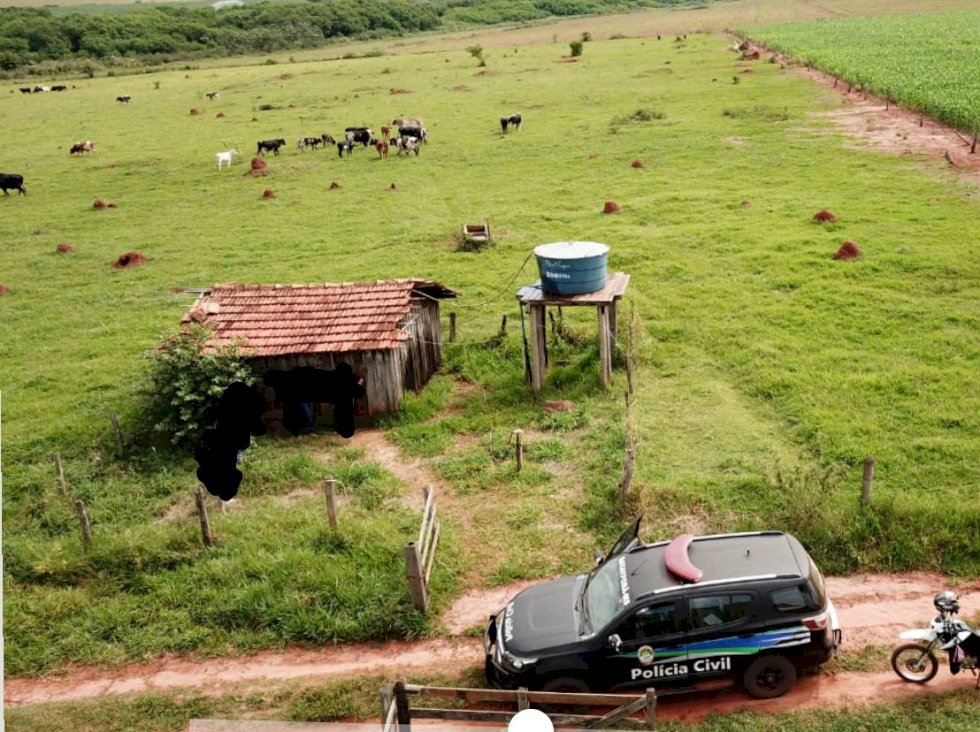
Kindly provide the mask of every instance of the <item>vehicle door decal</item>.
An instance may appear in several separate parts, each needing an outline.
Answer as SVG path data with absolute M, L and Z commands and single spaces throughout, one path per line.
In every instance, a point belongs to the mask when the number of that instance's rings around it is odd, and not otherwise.
M 811 641 L 811 632 L 803 626 L 799 627 L 763 632 L 744 637 L 732 636 L 692 643 L 686 646 L 687 652 L 692 659 L 721 655 L 751 655 L 770 648 L 782 648 L 806 644 Z

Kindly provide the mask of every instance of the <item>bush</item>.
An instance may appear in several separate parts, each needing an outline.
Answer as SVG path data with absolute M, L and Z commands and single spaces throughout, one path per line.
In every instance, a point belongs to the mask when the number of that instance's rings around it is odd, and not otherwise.
M 572 57 L 578 57 L 582 55 L 583 45 L 583 41 L 577 40 L 570 42 L 570 49 Z
M 202 355 L 210 331 L 202 326 L 193 326 L 167 340 L 155 353 L 151 374 L 152 390 L 147 408 L 156 431 L 168 434 L 172 443 L 178 445 L 195 443 L 215 419 L 214 409 L 220 396 L 231 383 L 240 381 L 252 386 L 258 378 L 237 347 L 223 348 L 213 355 Z

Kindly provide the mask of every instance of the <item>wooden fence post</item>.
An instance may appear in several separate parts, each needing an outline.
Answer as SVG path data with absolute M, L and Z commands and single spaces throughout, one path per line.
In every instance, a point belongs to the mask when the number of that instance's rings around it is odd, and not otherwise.
M 397 717 L 399 732 L 410 732 L 411 716 L 409 704 L 405 688 L 405 682 L 402 680 L 397 680 L 394 686 L 395 701 L 397 709 Z
M 73 503 L 75 512 L 79 521 L 82 538 L 83 551 L 87 552 L 91 549 L 92 541 L 90 522 L 84 502 L 76 499 Z
M 868 504 L 871 498 L 873 483 L 875 459 L 869 456 L 864 459 L 864 466 L 862 484 L 861 500 L 863 504 Z
M 500 337 L 502 338 L 506 336 L 506 332 L 507 316 L 505 313 L 502 317 L 500 329 Z
M 633 473 L 634 455 L 634 449 L 632 445 L 632 441 L 628 439 L 628 443 L 625 451 L 624 468 L 622 477 L 619 486 L 619 497 L 621 501 L 625 501 L 630 493 Z
M 978 137 L 980 137 L 980 133 L 975 133 L 972 142 L 970 150 L 970 154 L 975 154 L 977 149 L 978 141 Z
M 454 342 L 456 340 L 457 332 L 457 314 L 454 312 L 449 312 L 449 322 L 450 326 L 449 339 L 450 342 Z
M 518 473 L 523 469 L 524 463 L 524 455 L 523 430 L 519 428 L 514 430 L 513 434 L 515 443 L 515 456 Z
M 209 548 L 213 546 L 213 538 L 211 532 L 208 516 L 204 492 L 199 485 L 195 490 L 195 499 L 200 522 L 202 541 L 205 547 Z
M 421 560 L 417 543 L 413 541 L 407 544 L 404 551 L 405 555 L 406 567 L 410 593 L 413 604 L 416 608 L 423 612 L 427 609 L 428 601 L 424 575 L 421 565 Z M 401 724 L 401 718 L 398 723 Z
M 64 475 L 60 453 L 55 453 L 54 458 L 54 462 L 56 471 L 56 475 L 59 483 L 61 493 L 67 498 L 69 498 L 69 493 L 67 484 Z
M 652 687 L 645 690 L 646 700 L 646 717 L 647 729 L 651 730 L 655 730 L 656 726 L 656 706 L 657 702 L 656 691 Z
M 123 438 L 118 416 L 115 412 L 111 411 L 109 413 L 109 418 L 112 425 L 115 437 L 117 447 L 121 452 L 123 449 Z
M 324 492 L 325 496 L 328 519 L 331 530 L 337 531 L 337 520 L 334 485 L 338 482 L 330 477 L 324 480 Z

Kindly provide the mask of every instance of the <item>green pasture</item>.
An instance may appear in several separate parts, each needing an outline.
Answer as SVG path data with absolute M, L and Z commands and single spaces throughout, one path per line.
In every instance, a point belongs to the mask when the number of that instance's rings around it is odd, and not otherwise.
M 774 49 L 818 67 L 867 90 L 934 117 L 959 129 L 980 134 L 980 56 L 980 10 L 922 14 L 798 23 L 746 28 L 746 32 Z
M 619 335 L 632 308 L 641 323 L 637 391 L 630 418 L 638 436 L 636 483 L 650 541 L 687 529 L 717 531 L 778 527 L 798 534 L 827 572 L 929 568 L 973 576 L 978 573 L 978 279 L 973 226 L 980 210 L 976 187 L 947 178 L 937 163 L 853 150 L 818 116 L 838 99 L 776 63 L 739 63 L 727 38 L 691 34 L 686 40 L 626 39 L 588 42 L 578 63 L 567 63 L 567 43 L 494 49 L 484 70 L 464 51 L 194 70 L 79 81 L 64 94 L 0 93 L 0 171 L 24 174 L 28 196 L 0 197 L 0 283 L 0 386 L 3 390 L 6 673 L 37 673 L 75 662 L 118 662 L 166 651 L 217 653 L 288 643 L 414 636 L 440 629 L 410 609 L 399 551 L 417 521 L 419 486 L 405 485 L 337 438 L 261 438 L 247 459 L 239 506 L 213 516 L 221 545 L 205 553 L 188 503 L 195 481 L 193 460 L 149 439 L 141 411 L 151 349 L 174 329 L 194 297 L 172 290 L 222 282 L 297 283 L 425 276 L 458 290 L 460 338 L 446 349 L 446 372 L 381 427 L 445 483 L 444 548 L 436 568 L 435 611 L 463 589 L 581 568 L 624 522 L 613 498 L 624 455 L 623 370 L 607 393 L 598 386 L 594 313 L 568 310 L 546 389 L 536 397 L 523 382 L 516 286 L 534 282 L 533 246 L 555 240 L 597 240 L 611 245 L 610 268 L 632 274 Z M 400 116 L 423 116 L 432 138 L 419 157 L 379 159 L 373 150 L 298 152 L 295 138 L 362 124 L 378 126 Z M 73 515 L 58 488 L 50 460 L 60 451 L 73 496 L 87 501 L 96 547 L 82 557 Z M 350 489 L 341 539 L 325 532 L 318 480 L 337 474 Z M 489 219 L 498 241 L 483 253 L 456 252 L 458 226 Z M 281 137 L 290 142 L 263 177 L 244 176 L 258 140 Z M 506 440 L 516 426 L 529 431 L 529 465 L 517 475 Z M 867 454 L 877 457 L 874 501 L 859 508 L 861 464 Z M 846 238 L 858 242 L 864 258 L 840 263 L 830 257 Z M 218 172 L 213 154 L 235 146 L 245 161 Z M 516 111 L 525 117 L 522 131 L 502 136 L 497 119 Z M 118 412 L 128 444 L 116 452 L 107 411 Z M 148 258 L 142 266 L 118 270 L 109 264 L 132 249 Z M 95 139 L 95 155 L 69 156 L 72 141 Z M 545 399 L 570 399 L 573 411 L 547 414 Z M 837 214 L 836 225 L 810 221 L 821 207 Z M 607 199 L 622 205 L 618 215 L 600 213 Z M 118 204 L 116 209 L 94 210 L 97 198 Z M 509 330 L 494 338 L 506 313 Z

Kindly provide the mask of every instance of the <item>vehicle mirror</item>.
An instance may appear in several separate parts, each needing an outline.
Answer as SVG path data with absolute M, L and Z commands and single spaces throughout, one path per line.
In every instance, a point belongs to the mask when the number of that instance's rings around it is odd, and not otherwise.
M 607 642 L 610 647 L 614 648 L 616 652 L 620 652 L 622 645 L 622 640 L 618 634 L 613 634 L 607 637 Z

